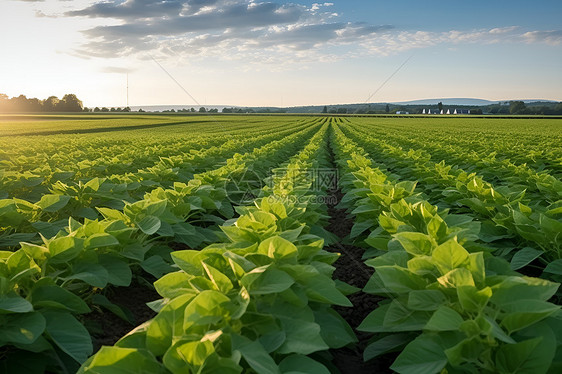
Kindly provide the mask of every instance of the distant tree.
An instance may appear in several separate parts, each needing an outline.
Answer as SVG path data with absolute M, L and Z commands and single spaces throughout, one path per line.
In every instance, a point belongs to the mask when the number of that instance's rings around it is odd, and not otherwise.
M 123 112 L 131 112 L 131 108 L 129 107 L 125 107 L 123 110 Z
M 482 109 L 478 108 L 476 109 L 472 109 L 470 110 L 470 114 L 480 115 L 484 114 L 483 113 Z
M 101 112 L 109 112 L 109 109 L 107 107 L 103 107 L 102 109 L 101 107 Z
M 190 109 L 191 112 L 195 112 L 196 111 L 193 107 L 191 108 Z
M 110 112 L 115 112 L 118 110 L 116 108 L 112 107 L 111 109 L 110 107 Z
M 439 111 L 443 110 L 443 104 L 444 103 L 440 102 L 438 104 L 438 109 Z
M 204 107 L 200 107 L 199 110 L 200 113 L 205 113 L 206 112 L 206 108 Z
M 511 103 L 510 101 L 509 112 L 511 114 L 520 114 L 524 112 L 526 108 L 524 102 L 520 101 L 512 101 Z
M 60 100 L 55 96 L 51 96 L 49 97 L 43 101 L 43 107 L 44 111 L 49 112 L 55 112 Z
M 138 112 L 140 113 L 144 113 L 145 111 L 141 108 L 139 108 Z
M 332 109 L 329 109 L 328 113 L 332 114 L 336 114 L 338 111 L 334 108 L 330 108 Z
M 340 114 L 344 114 L 348 113 L 348 109 L 346 108 L 338 108 L 337 113 Z
M 99 112 L 102 110 L 98 107 L 95 107 L 94 110 L 94 112 Z
M 66 112 L 81 112 L 83 108 L 83 103 L 79 100 L 75 94 L 66 94 L 59 102 L 57 105 L 56 109 L 57 111 Z
M 324 106 L 322 112 L 323 113 L 328 113 L 328 109 L 327 106 Z
M 389 104 L 386 104 L 385 111 L 387 113 L 391 112 L 390 111 L 390 107 Z

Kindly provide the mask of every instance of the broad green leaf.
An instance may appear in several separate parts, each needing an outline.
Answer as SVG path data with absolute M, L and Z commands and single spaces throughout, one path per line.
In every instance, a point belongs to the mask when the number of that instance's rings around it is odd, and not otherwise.
M 99 288 L 104 288 L 107 284 L 109 277 L 107 270 L 102 266 L 98 264 L 94 263 L 88 263 L 82 262 L 77 264 L 73 268 L 73 274 L 65 279 L 69 280 L 76 279 L 81 280 L 86 283 Z
M 49 194 L 42 196 L 40 201 L 35 204 L 40 207 L 43 211 L 50 212 L 56 212 L 63 208 L 67 205 L 71 198 L 70 196 L 60 195 Z
M 479 312 L 485 306 L 492 295 L 492 290 L 489 286 L 479 291 L 476 287 L 470 286 L 461 286 L 457 288 L 457 295 L 462 306 L 465 310 L 473 312 Z
M 323 365 L 309 357 L 302 355 L 291 355 L 284 358 L 279 364 L 279 368 L 283 374 L 330 374 L 330 371 Z
M 62 263 L 67 262 L 75 258 L 82 252 L 84 243 L 82 239 L 74 238 L 76 237 L 67 236 L 54 239 L 48 242 L 47 246 L 49 253 L 49 261 L 52 263 Z
M 265 254 L 272 258 L 277 259 L 296 258 L 297 252 L 297 247 L 289 241 L 279 236 L 275 236 L 265 240 L 261 242 L 258 248 L 258 253 Z
M 85 241 L 84 246 L 88 249 L 96 248 L 100 248 L 119 245 L 119 241 L 113 235 L 106 233 L 99 233 L 89 236 Z
M 35 308 L 51 308 L 65 310 L 78 314 L 87 313 L 91 311 L 87 304 L 78 296 L 61 287 L 53 285 L 38 286 L 34 288 L 31 294 L 31 300 Z
M 182 271 L 178 271 L 176 272 L 169 273 L 154 282 L 154 286 L 157 292 L 163 297 L 167 298 L 172 299 L 183 294 L 190 293 L 195 297 L 196 291 L 192 287 L 188 281 L 194 276 L 191 276 Z
M 549 361 L 552 360 L 553 352 L 547 352 L 551 349 L 541 352 L 538 348 L 542 338 L 538 337 L 536 338 L 527 340 L 514 344 L 505 344 L 500 347 L 496 355 L 496 368 L 503 373 L 526 373 L 530 374 L 539 373 L 545 373 L 548 368 Z
M 295 353 L 307 355 L 319 351 L 325 350 L 329 348 L 322 338 L 320 332 L 320 326 L 316 323 L 305 321 L 288 316 L 284 317 L 278 316 L 282 326 L 286 334 L 286 339 L 282 346 L 277 351 L 278 353 L 283 354 Z
M 224 274 L 217 269 L 211 266 L 204 262 L 201 262 L 207 274 L 207 276 L 210 280 L 215 286 L 217 291 L 222 292 L 226 294 L 233 289 L 233 285 L 229 278 Z
M 292 286 L 296 282 L 293 278 L 285 272 L 271 266 L 257 268 L 246 274 L 240 281 L 241 284 L 248 289 L 250 295 L 262 295 L 282 292 Z
M 431 255 L 434 245 L 434 241 L 426 234 L 421 233 L 417 232 L 400 232 L 393 235 L 394 238 L 399 241 L 403 248 L 409 253 L 413 255 Z
M 125 374 L 140 373 L 163 374 L 167 372 L 151 353 L 145 350 L 106 346 L 102 346 L 98 352 L 83 365 L 77 374 Z
M 544 270 L 545 273 L 555 274 L 558 275 L 562 275 L 562 259 L 557 259 L 547 264 L 546 268 Z
M 37 312 L 30 312 L 28 313 L 20 313 L 3 316 L 2 328 L 0 334 L 0 340 L 4 343 L 14 343 L 25 345 L 34 343 L 44 332 L 46 325 L 45 319 L 41 313 Z
M 447 273 L 441 277 L 437 279 L 439 284 L 446 288 L 456 288 L 464 286 L 475 286 L 474 280 L 471 271 L 465 268 L 456 268 Z
M 436 310 L 441 306 L 448 302 L 445 296 L 440 290 L 417 290 L 411 291 L 408 295 L 408 308 L 415 310 L 426 311 L 432 311 Z
M 69 313 L 65 313 L 50 311 L 43 313 L 47 323 L 46 330 L 50 337 L 60 349 L 80 363 L 82 363 L 91 355 L 93 350 L 91 338 L 86 328 Z
M 0 295 L 0 315 L 2 312 L 17 313 L 25 313 L 33 311 L 33 307 L 31 303 L 25 299 L 15 293 L 11 293 L 6 295 Z
M 511 260 L 511 269 L 516 270 L 520 269 L 524 267 L 539 257 L 544 254 L 544 251 L 528 247 L 526 247 L 518 251 L 517 251 Z
M 502 309 L 507 313 L 502 319 L 501 325 L 511 333 L 520 330 L 533 324 L 547 317 L 560 310 L 560 306 L 538 300 L 517 300 L 510 303 L 502 303 Z
M 432 257 L 435 263 L 441 272 L 441 274 L 445 274 L 452 270 L 457 268 L 462 265 L 466 264 L 468 261 L 469 254 L 456 240 L 452 239 L 442 244 L 435 248 L 432 254 Z
M 389 292 L 398 293 L 407 293 L 413 290 L 418 290 L 426 288 L 427 283 L 423 278 L 409 271 L 408 269 L 397 266 L 382 266 L 377 268 L 376 269 L 376 273 L 380 278 Z
M 434 313 L 426 325 L 425 324 L 424 330 L 437 331 L 457 331 L 462 323 L 463 319 L 461 315 L 454 310 L 448 307 L 443 305 L 438 308 Z
M 161 310 L 148 325 L 146 339 L 146 346 L 154 355 L 159 356 L 163 355 L 173 343 L 173 336 L 182 336 L 184 333 L 184 313 L 187 305 L 194 297 L 190 294 L 186 294 L 178 297 L 172 300 L 161 309 Z
M 137 225 L 141 231 L 147 235 L 152 235 L 156 233 L 159 229 L 161 225 L 161 220 L 157 217 L 148 215 L 143 218 L 140 222 L 137 222 Z
M 422 334 L 417 338 L 406 346 L 394 362 L 390 368 L 395 371 L 401 374 L 432 374 L 439 373 L 447 364 L 447 357 L 444 352 L 444 347 L 436 340 L 429 336 Z
M 363 357 L 364 361 L 368 361 L 383 354 L 396 349 L 409 343 L 412 339 L 412 335 L 405 333 L 407 334 L 394 334 L 388 335 L 369 344 L 365 349 L 363 353 Z
M 232 334 L 232 350 L 240 352 L 242 356 L 249 366 L 258 373 L 271 374 L 279 374 L 280 372 L 278 366 L 270 355 L 266 351 L 259 341 L 253 341 L 243 336 L 236 334 Z
M 325 309 L 327 310 L 321 310 L 315 313 L 315 322 L 320 325 L 321 329 L 320 334 L 322 338 L 330 348 L 340 348 L 352 343 L 357 342 L 357 339 L 352 329 L 346 321 L 337 312 L 330 308 Z
M 112 284 L 116 286 L 122 286 L 126 287 L 130 285 L 132 278 L 132 274 L 130 266 L 124 261 L 118 257 L 113 255 L 105 254 L 99 255 L 99 264 L 105 268 L 108 274 L 108 283 Z

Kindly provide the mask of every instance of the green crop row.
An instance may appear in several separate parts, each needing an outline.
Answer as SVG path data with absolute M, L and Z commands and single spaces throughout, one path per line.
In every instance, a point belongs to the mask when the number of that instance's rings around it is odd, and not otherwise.
M 156 188 L 142 200 L 126 204 L 122 210 L 96 207 L 103 216 L 103 220 L 85 220 L 81 223 L 71 218 L 69 223 L 49 239 L 43 237 L 41 243 L 22 243 L 18 250 L 1 252 L 0 273 L 1 294 L 0 308 L 3 312 L 0 321 L 4 335 L 0 336 L 1 346 L 9 346 L 8 350 L 25 350 L 36 354 L 28 353 L 29 364 L 36 364 L 35 371 L 40 372 L 48 367 L 66 368 L 83 361 L 93 352 L 89 334 L 76 317 L 91 310 L 87 304 L 95 304 L 123 316 L 123 312 L 104 297 L 100 290 L 109 285 L 126 286 L 130 284 L 132 276 L 131 266 L 138 266 L 157 277 L 172 271 L 169 242 L 182 243 L 192 248 L 218 240 L 216 234 L 201 222 L 223 222 L 234 215 L 224 184 L 229 175 L 247 170 L 258 160 L 266 170 L 276 164 L 268 160 L 288 157 L 296 152 L 302 143 L 318 127 L 313 127 L 303 132 L 297 132 L 281 140 L 272 142 L 250 153 L 232 158 L 224 167 L 196 176 L 187 184 L 177 183 L 170 189 Z M 62 201 L 59 195 L 46 195 L 40 203 L 53 202 L 44 206 L 63 209 L 69 201 Z M 15 222 L 22 210 L 16 210 L 3 216 L 7 222 Z M 11 352 L 6 365 L 18 365 L 18 355 Z M 28 212 L 37 212 L 36 204 L 29 204 Z
M 322 250 L 324 240 L 311 233 L 313 224 L 318 222 L 322 205 L 314 203 L 314 197 L 324 191 L 311 191 L 315 176 L 308 171 L 327 161 L 325 152 L 327 125 L 311 139 L 311 143 L 284 166 L 284 173 L 276 176 L 272 187 L 263 189 L 266 196 L 255 201 L 255 206 L 239 207 L 240 217 L 221 228 L 226 235 L 224 240 L 197 251 L 179 251 L 171 254 L 180 271 L 167 274 L 154 283 L 163 299 L 153 304 L 158 313 L 155 318 L 138 327 L 111 347 L 104 347 L 83 365 L 79 373 L 98 373 L 106 370 L 160 373 L 238 373 L 252 371 L 259 373 L 329 373 L 328 369 L 309 355 L 332 348 L 339 348 L 355 341 L 355 336 L 345 321 L 331 309 L 330 305 L 352 306 L 344 295 L 351 287 L 332 281 L 333 263 L 339 256 Z
M 359 325 L 360 330 L 377 334 L 364 353 L 365 359 L 372 359 L 390 351 L 400 351 L 391 368 L 399 373 L 558 373 L 562 366 L 562 316 L 560 306 L 547 302 L 557 291 L 559 284 L 536 278 L 522 276 L 514 272 L 506 261 L 482 250 L 477 242 L 481 227 L 470 215 L 454 214 L 430 204 L 415 192 L 416 182 L 404 181 L 395 183 L 379 169 L 372 167 L 368 154 L 336 127 L 333 136 L 338 163 L 347 177 L 343 186 L 346 193 L 342 206 L 351 209 L 356 221 L 355 231 L 369 230 L 369 235 L 365 242 L 374 248 L 376 256 L 365 262 L 376 271 L 363 291 L 388 298 Z

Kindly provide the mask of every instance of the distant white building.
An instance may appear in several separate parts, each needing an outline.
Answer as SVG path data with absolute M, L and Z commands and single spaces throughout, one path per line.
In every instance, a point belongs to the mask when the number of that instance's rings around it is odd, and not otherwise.
M 426 114 L 426 109 L 423 109 L 422 114 Z
M 397 111 L 396 114 L 411 114 L 409 112 L 405 111 Z
M 450 113 L 450 109 L 448 109 L 446 113 L 448 115 L 452 114 Z
M 466 109 L 455 109 L 453 114 L 470 114 L 470 110 Z

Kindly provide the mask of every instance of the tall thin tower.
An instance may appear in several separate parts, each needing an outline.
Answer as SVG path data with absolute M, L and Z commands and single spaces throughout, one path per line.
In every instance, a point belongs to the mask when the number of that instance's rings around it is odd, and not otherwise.
M 126 76 L 126 81 L 127 85 L 126 86 L 126 95 L 127 107 L 129 107 L 129 87 L 128 72 Z

